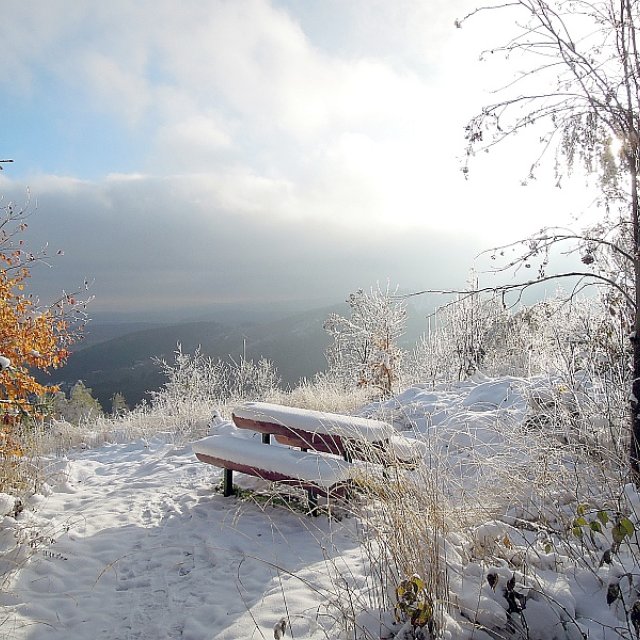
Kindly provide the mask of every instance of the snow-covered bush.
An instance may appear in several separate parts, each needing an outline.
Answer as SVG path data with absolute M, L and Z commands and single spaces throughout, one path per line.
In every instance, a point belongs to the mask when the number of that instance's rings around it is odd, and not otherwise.
M 350 318 L 344 317 L 334 313 L 324 322 L 324 327 L 334 340 L 327 352 L 330 374 L 343 385 L 345 389 L 358 388 L 365 388 L 377 395 L 388 397 L 397 389 L 404 352 L 397 344 L 397 339 L 404 334 L 406 319 L 406 308 L 404 302 L 398 299 L 388 286 L 384 291 L 379 287 L 366 292 L 361 289 L 351 294 L 347 300 L 350 308 Z
M 586 444 L 610 447 L 620 456 L 626 446 L 627 428 L 625 423 L 629 369 L 624 325 L 595 299 L 568 299 L 560 293 L 554 298 L 514 310 L 506 309 L 496 297 L 484 298 L 474 292 L 459 301 L 447 305 L 436 312 L 428 331 L 417 344 L 407 376 L 417 383 L 429 382 L 432 386 L 466 378 L 476 370 L 490 376 L 534 377 L 539 381 L 535 386 L 528 385 L 529 413 L 526 422 L 530 427 L 544 427 Z
M 227 365 L 223 364 L 228 382 L 227 392 L 229 401 L 234 402 L 268 399 L 277 394 L 281 387 L 281 380 L 273 363 L 263 357 L 256 362 L 242 356 L 238 361 L 233 360 Z
M 478 371 L 485 371 L 492 368 L 500 350 L 503 357 L 512 349 L 506 339 L 512 334 L 509 324 L 511 317 L 501 301 L 495 296 L 488 297 L 472 289 L 467 293 L 459 295 L 457 299 L 438 309 L 429 320 L 429 329 L 419 340 L 414 350 L 409 373 L 411 379 L 417 382 L 448 382 L 464 380 Z

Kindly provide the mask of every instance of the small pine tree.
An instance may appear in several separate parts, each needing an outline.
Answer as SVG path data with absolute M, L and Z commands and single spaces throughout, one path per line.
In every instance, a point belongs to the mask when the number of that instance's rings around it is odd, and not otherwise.
M 79 424 L 94 419 L 103 414 L 102 408 L 99 402 L 92 395 L 92 390 L 84 385 L 83 381 L 79 381 L 71 388 L 68 399 L 61 393 L 57 395 L 54 404 L 55 409 L 59 416 L 65 420 L 73 424 Z

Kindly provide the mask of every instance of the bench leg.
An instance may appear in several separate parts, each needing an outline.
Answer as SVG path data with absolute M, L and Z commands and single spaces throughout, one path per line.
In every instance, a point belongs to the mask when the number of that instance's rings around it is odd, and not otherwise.
M 233 473 L 231 469 L 226 469 L 226 467 L 223 471 L 223 496 L 226 497 L 233 495 L 233 488 L 232 479 Z
M 262 436 L 262 443 L 265 444 L 270 444 L 270 440 L 271 434 L 267 433 L 263 433 Z
M 318 505 L 318 500 L 317 493 L 312 489 L 307 490 L 308 495 L 308 499 L 309 513 L 316 518 L 319 514 Z

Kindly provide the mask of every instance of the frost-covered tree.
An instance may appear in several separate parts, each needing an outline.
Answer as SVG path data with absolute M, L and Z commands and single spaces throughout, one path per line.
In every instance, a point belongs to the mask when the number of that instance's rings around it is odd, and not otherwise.
M 57 393 L 54 399 L 54 412 L 63 419 L 73 424 L 79 424 L 88 422 L 103 414 L 102 408 L 98 400 L 93 397 L 91 388 L 86 387 L 83 381 L 77 381 L 70 390 L 68 399 L 62 392 Z
M 256 362 L 241 355 L 238 361 L 234 360 L 228 366 L 229 376 L 229 396 L 235 400 L 242 401 L 249 401 L 270 398 L 280 389 L 281 380 L 275 367 L 272 362 L 265 358 L 261 358 Z
M 578 278 L 581 285 L 591 284 L 604 290 L 604 300 L 628 327 L 631 345 L 630 434 L 629 460 L 632 472 L 640 480 L 640 343 L 637 338 L 640 334 L 640 199 L 638 193 L 640 165 L 640 52 L 638 48 L 640 21 L 640 3 L 636 0 L 507 0 L 480 7 L 457 23 L 460 27 L 471 17 L 487 12 L 494 16 L 499 12 L 512 19 L 516 33 L 486 54 L 502 54 L 519 65 L 518 77 L 501 90 L 498 101 L 485 107 L 467 126 L 469 158 L 479 150 L 488 151 L 495 145 L 533 128 L 542 148 L 529 169 L 529 177 L 534 178 L 546 151 L 554 153 L 557 182 L 577 168 L 596 178 L 602 205 L 602 222 L 586 230 L 545 229 L 520 245 L 522 250 L 500 268 L 537 266 L 533 278 L 508 287 L 513 289 L 568 276 Z M 580 254 L 584 268 L 569 272 L 553 272 L 550 257 L 552 247 L 569 245 Z
M 199 348 L 190 354 L 182 351 L 182 347 L 178 343 L 173 362 L 157 361 L 167 379 L 160 391 L 151 392 L 153 406 L 167 416 L 187 416 L 198 413 L 198 407 L 206 406 L 212 409 L 217 406 L 229 402 L 264 399 L 273 395 L 280 386 L 280 379 L 273 363 L 266 359 L 260 359 L 257 363 L 242 356 L 236 361 L 232 359 L 228 362 L 204 355 Z
M 405 303 L 387 288 L 383 290 L 378 287 L 367 292 L 361 289 L 349 295 L 347 302 L 350 308 L 350 318 L 333 313 L 324 323 L 324 327 L 333 339 L 333 343 L 326 352 L 330 373 L 347 387 L 354 386 L 369 388 L 384 397 L 390 396 L 399 374 L 404 352 L 398 345 L 397 341 L 404 333 L 407 313 Z
M 457 294 L 456 299 L 437 310 L 430 319 L 428 331 L 419 339 L 413 354 L 413 378 L 434 382 L 441 381 L 463 380 L 478 371 L 491 369 L 496 358 L 506 350 L 509 339 L 508 325 L 510 317 L 498 296 L 479 293 L 472 287 L 469 291 Z
M 163 359 L 155 361 L 166 377 L 166 381 L 160 391 L 151 391 L 152 404 L 165 406 L 170 415 L 180 407 L 194 401 L 217 402 L 222 395 L 221 390 L 228 388 L 228 375 L 221 361 L 213 359 L 203 354 L 199 348 L 192 354 L 183 352 L 181 344 L 178 344 L 174 354 L 174 362 L 168 362 Z
M 125 397 L 121 392 L 116 392 L 111 399 L 111 413 L 114 417 L 118 417 L 126 414 L 130 410 Z

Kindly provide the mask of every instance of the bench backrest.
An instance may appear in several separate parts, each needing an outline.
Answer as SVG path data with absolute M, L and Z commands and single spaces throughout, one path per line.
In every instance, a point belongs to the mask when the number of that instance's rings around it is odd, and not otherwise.
M 393 427 L 387 423 L 382 421 L 352 416 L 348 416 L 259 402 L 250 402 L 238 406 L 233 412 L 234 423 L 241 428 L 254 428 L 249 425 L 249 421 L 291 428 L 297 432 L 330 436 L 337 436 L 341 438 L 369 443 L 382 442 L 387 441 L 394 433 Z

